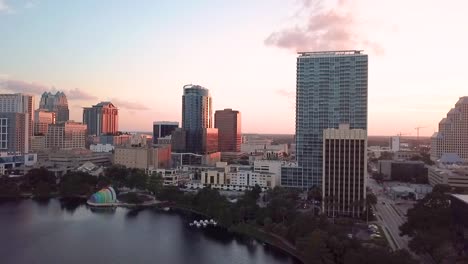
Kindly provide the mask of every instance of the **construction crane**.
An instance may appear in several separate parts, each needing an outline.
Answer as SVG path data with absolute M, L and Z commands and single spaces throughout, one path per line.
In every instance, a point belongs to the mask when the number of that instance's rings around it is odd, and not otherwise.
M 417 132 L 417 137 L 418 147 L 419 145 L 419 135 L 420 129 L 425 128 L 427 127 L 416 127 L 415 129 Z

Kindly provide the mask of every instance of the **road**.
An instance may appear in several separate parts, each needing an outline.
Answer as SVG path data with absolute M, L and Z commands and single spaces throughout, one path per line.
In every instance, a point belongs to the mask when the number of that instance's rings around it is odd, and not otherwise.
M 368 178 L 368 185 L 371 189 L 378 199 L 378 203 L 374 207 L 377 218 L 379 222 L 383 227 L 386 233 L 387 237 L 390 236 L 389 242 L 393 250 L 394 249 L 408 249 L 409 236 L 400 236 L 400 232 L 399 228 L 402 224 L 406 222 L 406 216 L 399 210 L 397 208 L 394 201 L 387 197 L 383 191 L 383 188 L 376 183 L 374 179 Z

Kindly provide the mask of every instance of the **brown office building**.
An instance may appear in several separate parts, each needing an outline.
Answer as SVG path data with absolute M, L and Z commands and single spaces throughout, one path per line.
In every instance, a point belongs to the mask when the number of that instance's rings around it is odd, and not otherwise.
M 91 107 L 87 107 L 83 109 L 83 123 L 87 125 L 88 135 L 94 135 L 98 136 L 103 135 L 115 135 L 118 131 L 118 108 L 110 102 L 102 102 Z
M 215 126 L 218 130 L 218 148 L 220 152 L 240 152 L 241 140 L 241 116 L 240 112 L 230 109 L 226 109 L 222 110 L 215 111 Z
M 363 210 L 362 201 L 366 198 L 367 172 L 367 134 L 366 130 L 360 129 L 349 129 L 349 125 L 340 125 L 339 129 L 325 129 L 323 132 L 323 171 L 322 185 L 323 205 L 324 213 L 331 217 L 340 216 L 344 216 L 359 217 Z

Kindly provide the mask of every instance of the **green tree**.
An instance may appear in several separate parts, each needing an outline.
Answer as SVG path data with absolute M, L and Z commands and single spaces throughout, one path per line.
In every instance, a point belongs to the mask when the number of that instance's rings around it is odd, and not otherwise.
M 153 173 L 148 179 L 148 190 L 154 194 L 154 195 L 158 196 L 163 188 L 163 178 L 161 174 Z M 174 189 L 173 189 L 174 191 L 176 190 Z M 167 192 L 166 195 L 168 194 Z
M 450 205 L 450 197 L 448 192 L 451 188 L 446 185 L 436 185 L 431 193 L 417 203 L 412 209 L 408 210 L 407 217 L 407 222 L 400 226 L 400 230 L 402 234 L 409 235 L 412 239 L 409 244 L 410 248 L 417 253 L 428 253 L 435 259 L 442 261 L 440 252 L 445 250 L 447 244 L 451 243 L 451 235 L 452 223 Z
M 327 239 L 328 235 L 324 231 L 316 230 L 310 234 L 307 239 L 305 243 L 306 248 L 305 253 L 304 251 L 306 263 L 315 264 L 333 264 L 333 257 L 329 249 L 326 244 Z
M 95 189 L 98 179 L 96 177 L 84 172 L 68 172 L 63 176 L 61 180 L 59 189 L 60 193 L 63 197 L 74 197 L 83 195 L 88 196 L 92 194 Z

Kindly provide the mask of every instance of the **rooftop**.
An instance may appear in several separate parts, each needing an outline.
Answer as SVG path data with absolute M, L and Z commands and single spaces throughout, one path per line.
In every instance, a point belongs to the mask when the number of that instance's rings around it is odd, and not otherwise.
M 468 195 L 456 194 L 452 194 L 452 196 L 467 204 L 468 204 Z
M 363 52 L 363 50 L 342 50 L 338 51 L 326 51 L 306 52 L 298 52 L 298 54 L 300 57 L 305 56 L 313 56 L 311 57 L 320 56 L 331 56 L 350 55 L 365 55 L 361 52 Z

